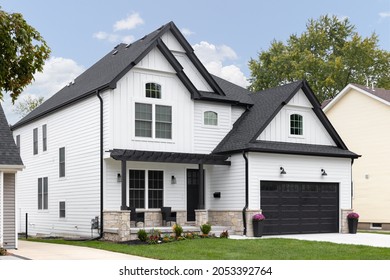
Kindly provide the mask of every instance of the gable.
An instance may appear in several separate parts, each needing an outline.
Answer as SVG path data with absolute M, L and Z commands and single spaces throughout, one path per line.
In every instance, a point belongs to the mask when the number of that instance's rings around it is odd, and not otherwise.
M 272 141 L 292 143 L 312 144 L 319 145 L 336 146 L 336 144 L 314 112 L 312 104 L 307 98 L 301 88 L 279 112 L 262 132 L 256 140 L 268 141 Z M 303 124 L 303 135 L 292 135 L 290 132 L 290 117 L 295 114 L 302 116 Z

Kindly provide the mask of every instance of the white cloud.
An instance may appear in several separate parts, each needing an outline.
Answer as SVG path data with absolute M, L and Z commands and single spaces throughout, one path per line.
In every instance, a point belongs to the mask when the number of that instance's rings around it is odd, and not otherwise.
M 93 37 L 100 40 L 104 40 L 108 41 L 112 43 L 118 42 L 119 40 L 119 35 L 115 34 L 111 34 L 106 32 L 100 31 L 98 32 L 93 34 Z
M 197 56 L 202 62 L 208 71 L 213 74 L 229 81 L 240 86 L 245 87 L 249 86 L 249 82 L 239 67 L 233 64 L 225 65 L 226 61 L 233 60 L 237 60 L 238 58 L 237 54 L 235 53 L 233 49 L 226 45 L 216 46 L 207 42 L 203 41 L 198 44 L 195 44 L 193 47 Z
M 183 28 L 180 30 L 182 34 L 186 36 L 190 36 L 194 34 L 194 32 L 193 32 L 187 28 Z
M 27 86 L 16 102 L 21 101 L 27 96 L 29 95 L 34 97 L 43 96 L 46 100 L 66 85 L 73 80 L 86 69 L 82 66 L 77 64 L 74 60 L 60 57 L 52 57 L 46 61 L 42 72 L 38 72 L 34 75 L 35 79 L 31 85 Z M 9 123 L 12 124 L 16 123 L 21 118 L 13 112 L 15 105 L 12 104 L 11 99 L 9 96 L 4 96 L 4 104 L 2 104 Z
M 379 15 L 381 18 L 386 18 L 390 17 L 390 11 L 388 12 L 380 12 Z
M 140 17 L 139 13 L 132 13 L 132 14 L 127 16 L 127 18 L 120 20 L 115 23 L 113 27 L 114 31 L 126 30 L 130 30 L 133 29 L 139 25 L 144 23 L 144 20 Z

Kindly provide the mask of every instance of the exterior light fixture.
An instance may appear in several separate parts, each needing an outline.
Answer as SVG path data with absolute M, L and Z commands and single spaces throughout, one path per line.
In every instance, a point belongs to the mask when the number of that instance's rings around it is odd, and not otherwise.
M 282 175 L 286 174 L 286 172 L 283 167 L 280 167 L 280 174 Z
M 176 179 L 174 175 L 172 175 L 171 178 L 171 184 L 176 184 Z
M 325 170 L 323 169 L 321 169 L 321 175 L 323 176 L 327 176 L 327 174 Z
M 122 182 L 121 174 L 119 173 L 117 173 L 117 182 Z

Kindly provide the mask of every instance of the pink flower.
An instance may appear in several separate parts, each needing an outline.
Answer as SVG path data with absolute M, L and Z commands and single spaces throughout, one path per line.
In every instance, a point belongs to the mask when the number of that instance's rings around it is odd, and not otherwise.
M 252 218 L 254 220 L 260 221 L 265 220 L 265 216 L 263 214 L 259 213 L 255 214 Z
M 347 217 L 349 219 L 358 219 L 359 218 L 359 214 L 354 212 L 352 212 L 348 214 Z

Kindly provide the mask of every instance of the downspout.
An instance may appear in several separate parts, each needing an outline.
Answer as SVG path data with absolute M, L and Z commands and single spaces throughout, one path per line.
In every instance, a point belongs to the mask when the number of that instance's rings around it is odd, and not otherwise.
M 248 158 L 245 151 L 243 151 L 243 156 L 245 160 L 245 205 L 242 211 L 243 217 L 243 225 L 244 229 L 243 231 L 243 235 L 246 236 L 247 232 L 246 213 L 247 208 L 248 210 L 249 198 L 249 167 Z
M 100 225 L 99 238 L 103 238 L 103 147 L 103 100 L 100 94 L 99 90 L 96 90 L 96 94 L 99 99 L 100 103 Z
M 352 157 L 351 162 L 351 203 L 350 207 L 351 205 L 350 209 L 353 209 L 353 203 L 354 189 L 353 174 L 353 166 L 354 160 Z

